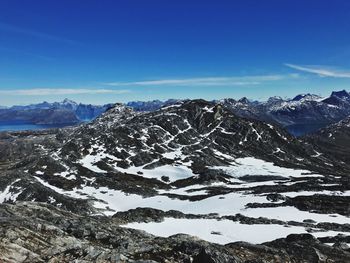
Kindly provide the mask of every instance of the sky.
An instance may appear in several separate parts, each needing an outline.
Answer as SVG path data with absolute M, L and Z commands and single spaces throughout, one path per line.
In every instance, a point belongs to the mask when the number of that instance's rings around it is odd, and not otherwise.
M 271 96 L 292 97 L 301 93 L 312 93 L 326 96 L 333 90 L 350 89 L 350 1 L 344 0 L 210 0 L 127 0 L 33 0 L 29 1 L 15 0 L 0 0 L 0 105 L 28 104 L 44 101 L 58 101 L 68 98 L 80 102 L 97 104 L 143 100 L 178 98 L 198 98 L 211 99 L 247 97 L 251 99 L 264 100 Z

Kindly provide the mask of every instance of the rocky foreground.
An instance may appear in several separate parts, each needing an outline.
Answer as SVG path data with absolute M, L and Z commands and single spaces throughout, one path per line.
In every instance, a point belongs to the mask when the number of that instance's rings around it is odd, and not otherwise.
M 16 204 L 4 204 L 0 206 L 0 213 L 1 217 L 0 224 L 0 256 L 1 262 L 147 262 L 192 262 L 196 263 L 209 262 L 294 262 L 350 262 L 350 249 L 343 243 L 347 240 L 334 240 L 335 244 L 332 247 L 323 243 L 309 234 L 295 235 L 290 235 L 284 238 L 258 245 L 254 245 L 242 242 L 231 243 L 224 245 L 216 245 L 184 234 L 180 234 L 165 238 L 156 237 L 141 231 L 123 228 L 119 226 L 120 222 L 119 218 L 100 216 L 82 216 L 58 209 L 50 205 L 28 202 L 20 202 Z
M 96 262 L 349 262 L 350 224 L 350 166 L 346 159 L 341 159 L 323 144 L 318 144 L 316 138 L 298 139 L 277 126 L 237 116 L 222 105 L 199 100 L 178 103 L 150 113 L 140 113 L 122 105 L 116 105 L 93 122 L 70 128 L 45 131 L 0 133 L 0 262 Z

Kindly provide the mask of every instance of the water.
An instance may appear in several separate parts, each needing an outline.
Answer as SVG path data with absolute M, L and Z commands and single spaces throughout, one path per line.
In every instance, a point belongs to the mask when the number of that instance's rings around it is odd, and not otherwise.
M 33 130 L 37 130 L 55 128 L 60 128 L 70 126 L 72 126 L 72 124 L 62 124 L 44 125 L 40 125 L 28 123 L 20 122 L 1 122 L 0 120 L 0 132 L 3 131 L 14 131 Z M 302 136 L 316 131 L 326 126 L 325 124 L 296 124 L 294 125 L 286 126 L 287 131 L 293 135 L 299 137 L 297 136 Z
M 328 125 L 323 123 L 319 123 L 317 124 L 298 124 L 287 126 L 285 128 L 289 133 L 295 136 L 302 136 L 311 133 L 315 132 L 320 129 Z
M 68 126 L 72 126 L 72 124 L 61 124 L 43 125 L 20 122 L 0 122 L 0 132 L 3 131 L 14 131 L 33 130 L 38 130 L 54 128 L 60 128 Z

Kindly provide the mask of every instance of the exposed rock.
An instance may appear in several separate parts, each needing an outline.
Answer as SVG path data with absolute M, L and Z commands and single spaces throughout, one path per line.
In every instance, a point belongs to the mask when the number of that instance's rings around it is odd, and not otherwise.
M 3 203 L 0 207 L 0 261 L 11 262 L 71 262 L 75 260 L 82 262 L 327 262 L 349 262 L 349 252 L 344 243 L 349 243 L 350 225 L 331 220 L 325 222 L 312 220 L 308 217 L 285 219 L 273 218 L 267 213 L 253 217 L 244 214 L 248 209 L 289 207 L 303 211 L 329 216 L 334 213 L 349 217 L 349 197 L 342 194 L 350 189 L 349 163 L 342 163 L 330 153 L 324 152 L 317 146 L 291 136 L 284 130 L 269 124 L 237 116 L 221 104 L 198 100 L 182 102 L 153 112 L 137 112 L 120 104 L 115 105 L 91 123 L 65 129 L 35 132 L 11 132 L 0 134 L 0 196 Z M 223 245 L 214 244 L 186 235 L 179 234 L 166 238 L 156 237 L 141 231 L 124 228 L 122 224 L 133 222 L 142 223 L 160 223 L 167 218 L 193 220 L 201 219 L 253 226 L 273 225 L 280 229 L 297 227 L 310 233 L 336 231 L 344 235 L 324 237 L 317 239 L 310 235 L 293 235 L 260 245 L 249 244 L 240 242 Z M 211 211 L 186 212 L 156 209 L 163 202 L 181 209 L 181 205 L 202 205 L 209 201 Z M 216 238 L 222 238 L 227 233 L 210 228 L 208 233 Z M 215 212 L 221 204 L 225 205 L 223 212 Z M 333 248 L 323 243 L 338 243 Z M 261 164 L 260 171 L 253 170 Z M 110 218 L 101 214 L 115 215 Z M 239 103 L 248 103 L 246 98 Z M 145 203 L 155 206 L 147 208 Z M 224 199 L 232 196 L 237 199 Z M 134 201 L 138 206 L 131 207 Z M 251 162 L 239 163 L 243 160 Z
M 71 262 L 77 260 L 81 262 L 235 262 L 240 263 L 247 262 L 346 262 L 350 260 L 350 253 L 341 248 L 333 248 L 323 244 L 310 235 L 290 235 L 285 239 L 281 239 L 260 245 L 253 245 L 245 243 L 234 243 L 223 246 L 208 243 L 186 235 L 177 235 L 166 238 L 158 238 L 139 231 L 119 227 L 112 218 L 102 217 L 84 217 L 63 211 L 47 205 L 35 203 L 17 203 L 17 205 L 0 205 L 1 218 L 0 223 L 0 261 L 5 262 Z

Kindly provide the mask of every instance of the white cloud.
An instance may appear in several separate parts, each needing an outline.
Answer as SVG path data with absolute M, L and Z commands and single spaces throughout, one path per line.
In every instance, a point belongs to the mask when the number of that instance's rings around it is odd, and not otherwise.
M 105 83 L 105 85 L 114 86 L 167 86 L 165 85 L 172 86 L 236 86 L 253 85 L 257 85 L 263 82 L 272 81 L 276 81 L 288 78 L 297 78 L 299 74 L 290 74 L 288 75 L 267 75 L 253 76 L 219 77 L 191 78 L 179 79 L 169 79 L 151 80 L 128 82 L 115 82 Z
M 350 71 L 346 71 L 332 68 L 321 66 L 303 66 L 291 64 L 286 63 L 285 66 L 292 68 L 297 70 L 315 74 L 316 74 L 323 77 L 345 78 L 350 78 Z
M 37 96 L 58 95 L 69 95 L 90 94 L 121 94 L 130 93 L 130 91 L 129 90 L 125 90 L 103 89 L 69 89 L 63 88 L 59 89 L 41 88 L 38 88 L 34 89 L 22 89 L 4 90 L 0 90 L 0 94 L 3 95 L 8 95 L 29 96 Z

